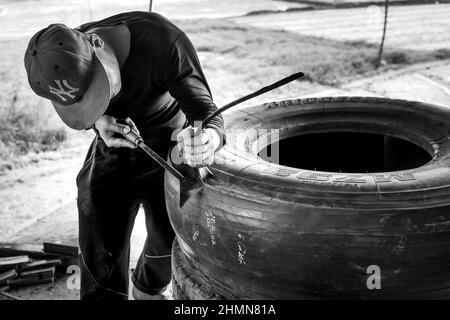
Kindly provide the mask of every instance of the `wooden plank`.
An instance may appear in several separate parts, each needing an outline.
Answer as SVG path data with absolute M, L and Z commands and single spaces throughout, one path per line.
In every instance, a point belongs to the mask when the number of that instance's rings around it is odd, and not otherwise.
M 16 270 L 14 269 L 11 270 L 7 271 L 0 274 L 0 285 L 6 284 L 7 280 L 13 279 L 19 276 Z
M 0 243 L 0 257 L 4 257 L 18 255 L 27 255 L 33 259 L 55 259 L 59 258 L 61 260 L 61 264 L 57 266 L 57 269 L 62 272 L 65 273 L 68 266 L 73 265 L 78 265 L 78 256 L 73 256 L 74 250 L 72 249 L 71 255 L 44 252 L 44 245 L 27 244 L 13 243 Z
M 58 266 L 62 264 L 62 263 L 61 259 L 47 259 L 45 260 L 34 260 L 26 264 L 22 267 L 21 271 L 25 271 L 29 270 L 38 269 L 55 266 Z
M 78 257 L 68 256 L 61 255 L 57 256 L 61 259 L 61 265 L 56 266 L 59 271 L 65 274 L 67 270 L 67 267 L 75 265 L 78 266 L 79 262 L 78 261 Z
M 24 263 L 28 263 L 30 260 L 28 256 L 24 255 L 20 256 L 18 256 L 4 257 L 0 258 L 0 266 L 6 266 L 19 264 Z
M 78 257 L 78 247 L 69 245 L 53 243 L 43 242 L 44 252 L 52 254 L 63 255 L 75 257 Z
M 0 292 L 3 292 L 9 290 L 9 286 L 0 286 Z
M 17 296 L 11 294 L 4 291 L 1 291 L 0 289 L 0 295 L 1 295 L 8 298 L 8 299 L 15 300 L 25 300 Z
M 22 256 L 2 257 L 0 259 L 0 271 L 10 270 L 27 263 L 30 261 L 29 257 L 25 255 L 20 255 Z
M 52 267 L 44 268 L 40 269 L 36 269 L 27 271 L 21 272 L 19 276 L 23 279 L 28 278 L 40 278 L 38 279 L 54 277 L 55 272 L 55 268 L 54 266 Z
M 51 258 L 52 256 L 44 252 L 43 245 L 24 244 L 14 243 L 0 243 L 0 257 L 5 257 L 19 255 L 26 255 L 34 259 L 40 259 Z
M 21 279 L 23 278 L 18 278 L 10 280 L 7 281 L 7 285 L 11 287 L 21 287 L 35 285 L 41 284 L 52 283 L 54 282 L 54 277 L 49 277 L 51 278 L 41 278 L 43 279 L 37 278 L 27 278 Z

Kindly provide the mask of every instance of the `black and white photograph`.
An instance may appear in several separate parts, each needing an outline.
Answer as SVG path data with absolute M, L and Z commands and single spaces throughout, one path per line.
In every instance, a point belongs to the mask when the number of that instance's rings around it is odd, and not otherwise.
M 450 300 L 450 0 L 0 0 L 0 306 L 19 300 L 125 301 L 144 300 L 170 319 L 201 319 L 205 318 L 278 319 L 296 304 L 279 305 L 283 301 Z

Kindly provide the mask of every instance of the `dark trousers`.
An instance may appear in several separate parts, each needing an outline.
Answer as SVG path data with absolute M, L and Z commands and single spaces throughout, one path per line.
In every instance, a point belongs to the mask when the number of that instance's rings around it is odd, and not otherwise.
M 141 151 L 124 148 L 108 148 L 100 138 L 95 138 L 90 148 L 83 166 L 77 177 L 79 221 L 79 235 L 81 279 L 81 299 L 128 299 L 128 276 L 130 245 L 130 238 L 136 214 L 141 203 L 145 211 L 147 234 L 145 246 L 132 277 L 133 284 L 141 291 L 151 294 L 157 294 L 168 285 L 171 275 L 171 263 L 170 254 L 174 233 L 169 221 L 166 209 L 164 195 L 164 171 L 150 158 Z M 167 148 L 154 150 L 164 157 L 168 155 L 169 145 Z

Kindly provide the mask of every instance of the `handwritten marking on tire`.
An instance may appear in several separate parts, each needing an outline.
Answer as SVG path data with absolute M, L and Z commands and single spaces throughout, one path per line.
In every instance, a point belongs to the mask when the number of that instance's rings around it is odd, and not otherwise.
M 193 231 L 192 240 L 195 241 L 198 239 L 199 235 L 199 229 L 198 225 L 196 225 L 193 227 Z
M 215 232 L 216 229 L 215 224 L 215 217 L 212 210 L 207 210 L 205 211 L 206 219 L 206 223 L 208 228 L 210 232 L 210 236 L 211 242 L 212 245 L 216 245 Z
M 238 246 L 238 261 L 239 263 L 244 265 L 246 264 L 245 260 L 246 248 L 244 242 L 245 239 L 243 235 L 242 234 L 238 234 L 238 237 L 240 241 L 239 240 L 237 244 Z

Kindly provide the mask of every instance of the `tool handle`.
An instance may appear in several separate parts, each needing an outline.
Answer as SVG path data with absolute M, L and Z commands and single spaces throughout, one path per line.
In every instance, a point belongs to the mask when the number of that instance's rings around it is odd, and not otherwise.
M 139 135 L 137 131 L 136 132 L 133 128 L 129 128 L 131 129 L 128 133 L 124 134 L 122 134 L 126 139 L 134 144 L 134 145 L 139 146 L 139 143 L 143 142 L 143 138 Z
M 122 119 L 118 118 L 120 119 L 116 119 L 116 122 L 122 125 L 128 126 L 130 129 L 131 130 L 127 133 L 126 134 L 122 133 L 123 137 L 127 140 L 134 144 L 134 145 L 139 146 L 139 143 L 143 142 L 143 140 L 139 133 L 128 123 L 127 124 L 126 119 Z

